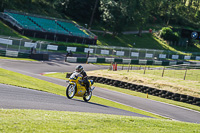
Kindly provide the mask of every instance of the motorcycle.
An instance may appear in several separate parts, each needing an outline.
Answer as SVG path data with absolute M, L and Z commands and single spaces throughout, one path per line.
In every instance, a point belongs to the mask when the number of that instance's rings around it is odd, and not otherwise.
M 70 99 L 71 99 L 75 96 L 79 97 L 83 97 L 83 99 L 86 103 L 87 102 L 91 99 L 92 95 L 92 91 L 93 91 L 95 87 L 92 87 L 93 83 L 94 84 L 93 80 L 88 80 L 89 82 L 89 91 L 90 89 L 88 96 L 86 92 L 86 87 L 84 83 L 83 84 L 82 75 L 80 73 L 74 72 L 70 77 L 68 83 L 69 81 L 69 84 L 66 89 L 66 96 Z

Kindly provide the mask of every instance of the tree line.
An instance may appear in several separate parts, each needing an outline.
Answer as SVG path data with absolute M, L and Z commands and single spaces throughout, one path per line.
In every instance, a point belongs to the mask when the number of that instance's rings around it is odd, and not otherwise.
M 134 25 L 139 29 L 140 33 L 144 27 L 148 24 L 158 24 L 173 25 L 177 25 L 186 27 L 186 26 L 199 29 L 200 23 L 200 9 L 199 11 L 200 4 L 200 0 L 47 0 L 1 0 L 0 5 L 1 3 L 1 11 L 5 8 L 9 8 L 12 2 L 24 5 L 31 5 L 35 3 L 39 3 L 44 5 L 48 5 L 55 9 L 58 12 L 70 17 L 83 23 L 87 23 L 91 27 L 93 22 L 99 22 L 103 24 L 105 28 L 112 31 L 114 35 L 121 33 L 123 31 L 124 25 Z

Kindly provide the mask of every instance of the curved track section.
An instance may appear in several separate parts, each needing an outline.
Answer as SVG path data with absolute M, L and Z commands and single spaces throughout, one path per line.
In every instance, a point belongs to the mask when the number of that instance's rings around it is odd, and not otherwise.
M 159 102 L 147 99 L 137 97 L 128 95 L 126 94 L 116 92 L 105 89 L 100 88 L 96 88 L 93 94 L 100 97 L 118 102 L 126 105 L 140 109 L 147 111 L 176 120 L 180 121 L 196 123 L 200 123 L 200 112 L 183 108 L 176 106 Z M 40 79 L 44 80 L 64 86 L 67 86 L 65 81 L 63 80 L 47 77 L 40 75 L 40 73 L 47 72 L 64 72 L 68 71 L 69 72 L 73 71 L 75 67 L 77 64 L 66 63 L 60 62 L 29 62 L 15 61 L 11 62 L 11 61 L 2 60 L 0 63 L 0 67 L 27 75 Z M 98 66 L 87 64 L 83 64 L 84 68 L 86 68 L 87 71 L 90 70 L 104 69 L 108 69 L 108 67 L 102 66 Z
M 98 104 L 89 102 L 87 103 L 80 100 L 70 100 L 63 96 L 61 96 L 45 92 L 34 90 L 18 87 L 7 85 L 0 84 L 0 108 L 9 109 L 29 109 L 46 110 L 67 111 L 82 112 L 101 113 L 108 114 L 121 115 L 132 116 L 145 117 L 149 117 L 143 115 L 115 108 Z

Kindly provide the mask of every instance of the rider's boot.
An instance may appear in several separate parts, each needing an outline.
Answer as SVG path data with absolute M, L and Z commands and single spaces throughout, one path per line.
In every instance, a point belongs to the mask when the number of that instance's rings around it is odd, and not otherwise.
M 91 90 L 89 86 L 87 89 L 86 87 L 87 92 L 86 90 L 86 95 L 89 95 L 90 94 L 90 90 Z

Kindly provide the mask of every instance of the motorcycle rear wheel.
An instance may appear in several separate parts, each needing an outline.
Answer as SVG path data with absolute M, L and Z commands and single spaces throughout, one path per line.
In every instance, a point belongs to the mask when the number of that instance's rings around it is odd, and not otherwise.
M 92 91 L 90 91 L 90 94 L 86 96 L 83 97 L 83 99 L 86 103 L 87 102 L 91 99 L 92 95 Z
M 75 93 L 76 89 L 75 91 L 74 85 L 70 84 L 70 86 L 69 84 L 66 90 L 66 96 L 70 99 L 72 99 L 74 97 Z

